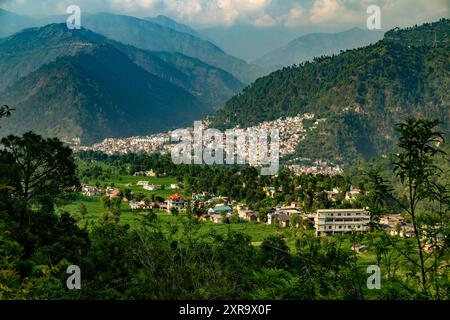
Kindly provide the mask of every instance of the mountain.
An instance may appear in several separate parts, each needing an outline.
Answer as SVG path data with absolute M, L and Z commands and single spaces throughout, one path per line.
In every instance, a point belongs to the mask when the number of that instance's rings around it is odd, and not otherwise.
M 85 29 L 72 33 L 68 32 L 65 23 L 38 28 L 28 29 L 0 41 L 0 91 L 31 72 L 36 70 L 41 66 L 54 60 L 58 57 L 75 54 L 90 45 L 101 44 L 112 46 L 119 50 L 135 63 L 148 72 L 184 89 L 199 99 L 203 105 L 207 105 L 214 109 L 221 107 L 226 101 L 243 88 L 244 84 L 225 71 L 208 65 L 196 59 L 177 53 L 151 52 L 134 48 L 109 39 Z
M 227 54 L 221 49 L 210 42 L 186 33 L 177 31 L 159 24 L 144 20 L 128 16 L 105 13 L 90 15 L 85 15 L 82 22 L 84 27 L 109 38 L 145 50 L 156 51 L 177 52 L 200 60 L 208 64 L 224 70 L 232 74 L 241 81 L 245 83 L 250 83 L 262 75 L 267 74 L 270 69 L 248 64 L 244 61 Z
M 0 134 L 14 133 L 18 134 L 30 129 L 47 136 L 57 136 L 64 139 L 80 137 L 83 143 L 92 143 L 107 137 L 120 137 L 145 134 L 163 131 L 190 124 L 212 110 L 183 88 L 150 73 L 131 60 L 128 53 L 120 50 L 121 43 L 114 45 L 103 37 L 86 30 L 76 30 L 70 31 L 63 25 L 54 24 L 41 28 L 29 29 L 12 37 L 0 41 L 0 74 L 7 74 L 7 79 L 16 77 L 18 81 L 13 81 L 1 92 L 2 102 L 15 107 L 15 111 L 11 117 L 2 122 Z M 167 63 L 156 57 L 153 61 L 163 68 Z M 137 53 L 150 60 L 151 55 L 141 51 Z M 173 68 L 172 73 L 181 72 Z M 133 48 L 125 47 L 131 52 Z
M 267 74 L 275 69 L 272 67 L 264 67 L 248 64 L 242 60 L 229 55 L 216 45 L 193 34 L 186 33 L 189 27 L 180 24 L 166 17 L 161 17 L 146 19 L 141 19 L 129 16 L 107 13 L 89 14 L 82 15 L 82 26 L 106 37 L 144 50 L 180 53 L 199 60 L 214 67 L 225 70 L 233 75 L 242 82 L 247 84 L 252 82 L 259 77 Z M 25 28 L 40 27 L 54 23 L 65 23 L 67 16 L 51 16 L 39 19 L 35 19 L 23 16 L 18 16 L 23 23 L 19 24 L 14 22 L 14 19 L 3 19 L 0 15 L 0 22 L 4 31 L 2 36 L 8 36 L 20 31 Z
M 8 36 L 20 30 L 34 25 L 35 22 L 33 18 L 19 15 L 9 11 L 0 8 L 0 38 Z
M 160 16 L 152 17 L 148 17 L 144 19 L 152 22 L 179 32 L 186 33 L 198 38 L 203 38 L 203 36 L 199 33 L 187 25 L 183 24 L 180 23 L 168 17 L 163 15 L 158 15 Z
M 357 28 L 339 33 L 323 33 L 309 34 L 296 39 L 292 41 L 287 45 L 270 52 L 253 62 L 256 64 L 267 66 L 277 65 L 288 66 L 304 62 L 320 56 L 336 54 L 343 50 L 352 49 L 365 46 L 377 42 L 383 38 L 383 32 L 364 30 Z
M 449 70 L 450 60 L 449 39 L 450 20 L 444 19 L 434 23 L 401 30 L 397 29 L 387 32 L 383 40 L 366 47 L 347 51 L 335 56 L 317 58 L 313 61 L 282 69 L 258 80 L 238 95 L 230 100 L 216 115 L 212 126 L 224 129 L 238 125 L 245 127 L 269 120 L 306 113 L 313 113 L 318 117 L 326 120 L 298 146 L 296 156 L 308 157 L 314 159 L 326 159 L 341 160 L 348 163 L 362 157 L 367 158 L 380 155 L 392 149 L 395 136 L 394 127 L 395 123 L 409 116 L 432 118 L 437 118 L 442 121 L 444 130 L 448 130 L 450 121 L 450 77 Z
M 257 27 L 248 25 L 237 24 L 233 26 L 219 27 L 214 27 L 197 30 L 203 37 L 214 43 L 230 54 L 243 59 L 248 62 L 253 61 L 259 58 L 263 55 L 282 46 L 308 31 L 310 29 L 297 29 L 282 27 Z M 279 65 L 277 62 L 275 65 Z

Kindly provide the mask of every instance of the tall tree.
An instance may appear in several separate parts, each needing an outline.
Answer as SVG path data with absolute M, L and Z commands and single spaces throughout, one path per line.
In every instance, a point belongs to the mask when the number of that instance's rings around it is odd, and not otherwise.
M 408 119 L 407 121 L 398 125 L 396 129 L 400 133 L 399 144 L 400 151 L 395 156 L 393 172 L 402 186 L 403 193 L 398 196 L 394 195 L 394 188 L 376 173 L 371 174 L 371 181 L 378 193 L 386 199 L 392 199 L 399 205 L 410 218 L 413 226 L 415 240 L 417 244 L 417 253 L 419 257 L 419 261 L 418 266 L 420 270 L 421 278 L 421 283 L 424 291 L 427 291 L 427 271 L 430 271 L 425 264 L 424 246 L 423 241 L 423 227 L 420 223 L 418 218 L 420 215 L 419 205 L 429 203 L 441 199 L 443 193 L 448 193 L 446 187 L 440 185 L 435 181 L 443 171 L 436 165 L 438 156 L 446 154 L 438 147 L 444 140 L 443 134 L 436 129 L 439 124 L 439 121 Z M 414 262 L 409 253 L 402 252 L 409 261 Z
M 27 212 L 31 203 L 48 203 L 53 201 L 56 197 L 66 191 L 75 190 L 79 187 L 79 182 L 76 176 L 76 166 L 72 154 L 72 150 L 64 145 L 57 138 L 45 139 L 38 135 L 31 132 L 27 132 L 21 137 L 11 135 L 1 140 L 1 144 L 6 152 L 11 155 L 11 170 L 15 171 L 18 177 L 17 186 L 14 193 L 20 204 L 19 227 L 22 229 L 25 223 Z

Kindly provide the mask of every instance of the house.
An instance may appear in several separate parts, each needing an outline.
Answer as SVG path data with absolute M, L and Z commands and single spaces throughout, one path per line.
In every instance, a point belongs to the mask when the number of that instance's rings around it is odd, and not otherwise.
M 156 177 L 156 173 L 152 170 L 148 170 L 150 171 L 142 171 L 134 173 L 133 176 L 143 176 L 152 177 Z
M 394 229 L 397 224 L 404 224 L 405 222 L 405 218 L 400 214 L 394 214 L 392 215 L 384 215 L 380 217 L 380 224 L 391 229 Z
M 362 233 L 368 231 L 368 226 L 370 222 L 370 213 L 364 209 L 326 209 L 322 210 L 317 210 L 314 221 L 316 232 L 316 236 L 322 235 L 351 233 L 353 230 Z
M 326 191 L 327 195 L 327 197 L 330 201 L 335 202 L 337 201 L 340 193 L 340 190 L 337 188 L 332 188 L 334 189 L 330 191 Z
M 285 228 L 290 226 L 291 217 L 285 212 L 283 211 L 279 211 L 275 213 L 269 213 L 267 216 L 267 224 L 271 225 L 273 224 L 277 224 L 277 222 L 280 226 Z
M 192 199 L 194 200 L 201 201 L 205 201 L 209 198 L 213 196 L 214 195 L 211 195 L 207 192 L 204 192 L 200 193 L 193 193 L 192 195 Z
M 250 222 L 256 222 L 258 219 L 257 214 L 255 212 L 251 211 L 247 211 L 246 214 L 245 220 L 249 221 Z
M 156 190 L 156 186 L 152 184 L 151 185 L 147 185 L 143 186 L 143 190 L 144 189 L 148 191 L 154 191 Z
M 92 196 L 100 196 L 103 192 L 104 191 L 100 188 L 95 186 L 82 185 L 82 193 L 83 195 L 91 197 Z
M 166 204 L 166 209 L 169 213 L 174 209 L 180 210 L 184 209 L 185 202 L 179 194 L 173 194 L 167 198 L 165 202 Z
M 287 214 L 285 212 L 281 212 L 278 216 L 278 223 L 284 228 L 286 228 L 290 226 L 291 217 Z
M 396 236 L 405 237 L 409 238 L 414 236 L 414 229 L 412 224 L 406 222 L 405 218 L 400 214 L 395 214 L 391 215 L 384 215 L 380 217 L 380 224 L 383 228 L 387 229 L 391 236 Z
M 360 254 L 368 252 L 367 246 L 366 248 L 364 245 L 352 245 L 352 250 L 357 253 Z
M 154 203 L 150 203 L 148 204 L 144 201 L 133 201 L 133 200 L 129 202 L 129 205 L 132 210 L 149 210 L 153 209 L 155 205 Z
M 108 187 L 106 190 L 106 195 L 111 199 L 118 197 L 120 194 L 120 190 L 116 188 L 114 188 Z
M 212 208 L 207 211 L 211 214 L 224 214 L 228 215 L 232 214 L 233 210 L 230 206 L 222 204 L 221 205 L 217 205 L 213 208 Z
M 152 170 L 148 170 L 150 171 L 146 171 L 145 174 L 147 177 L 156 177 L 156 173 Z
M 242 219 L 246 219 L 247 215 L 247 212 L 252 211 L 248 209 L 248 207 L 242 204 L 237 204 L 235 207 L 240 218 Z
M 361 189 L 357 188 L 356 189 L 352 187 L 351 187 L 350 191 L 346 192 L 346 193 L 345 197 L 346 201 L 350 202 L 354 202 L 355 201 L 357 196 L 362 193 Z
M 179 185 L 177 184 L 170 184 L 170 189 L 179 189 Z
M 213 204 L 224 203 L 228 203 L 228 199 L 227 197 L 219 196 L 215 196 L 217 197 L 213 197 L 206 202 L 209 204 Z
M 401 224 L 397 224 L 394 228 L 390 228 L 389 233 L 392 236 L 399 236 L 403 238 L 411 238 L 415 236 L 413 224 L 409 223 L 403 223 Z
M 269 213 L 267 216 L 267 224 L 270 225 L 274 224 L 276 219 L 276 215 L 273 213 Z
M 211 216 L 211 221 L 215 223 L 223 223 L 224 219 L 224 217 L 220 215 L 216 214 L 212 215 Z

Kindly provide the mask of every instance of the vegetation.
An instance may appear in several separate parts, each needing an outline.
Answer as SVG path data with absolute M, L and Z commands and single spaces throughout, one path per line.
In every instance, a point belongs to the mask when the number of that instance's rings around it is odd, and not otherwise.
M 394 246 L 412 264 L 411 268 L 419 267 L 422 289 L 426 295 L 432 294 L 439 298 L 441 282 L 448 282 L 448 261 L 441 261 L 440 257 L 447 254 L 449 242 L 448 233 L 450 205 L 449 181 L 442 185 L 436 181 L 436 177 L 440 176 L 443 170 L 436 165 L 435 157 L 443 156 L 448 160 L 445 153 L 438 146 L 443 140 L 443 134 L 435 130 L 438 122 L 432 121 L 409 119 L 406 123 L 400 124 L 398 130 L 400 134 L 399 145 L 401 151 L 395 156 L 394 169 L 395 176 L 400 182 L 403 187 L 404 192 L 393 192 L 393 188 L 376 172 L 371 174 L 371 180 L 374 186 L 374 190 L 379 196 L 379 200 L 386 199 L 394 200 L 410 218 L 414 229 L 414 236 L 417 246 L 415 251 L 404 251 Z M 423 239 L 428 240 L 432 245 L 434 255 L 426 257 Z M 421 210 L 419 206 L 423 203 L 427 204 L 428 210 Z M 430 277 L 434 280 L 431 285 L 427 281 Z
M 65 161 L 54 167 L 57 174 L 47 176 L 45 186 L 55 186 L 38 192 L 26 209 L 26 219 L 21 219 L 22 202 L 16 177 L 21 171 L 10 170 L 24 159 L 15 155 L 19 149 L 29 162 L 46 166 L 47 155 L 60 155 L 70 151 L 53 140 L 45 140 L 33 134 L 5 139 L 0 165 L 1 174 L 0 205 L 0 252 L 0 298 L 6 299 L 449 299 L 450 283 L 447 272 L 449 255 L 448 244 L 448 185 L 436 187 L 433 176 L 440 174 L 434 159 L 439 152 L 434 145 L 442 138 L 435 128 L 436 122 L 412 120 L 400 126 L 400 148 L 405 151 L 396 156 L 395 173 L 401 181 L 418 191 L 416 201 L 439 204 L 440 211 L 432 212 L 412 203 L 413 207 L 404 206 L 406 214 L 411 214 L 419 235 L 413 239 L 404 239 L 375 230 L 367 235 L 350 235 L 316 238 L 308 228 L 292 228 L 283 230 L 255 223 L 215 225 L 199 221 L 195 210 L 178 215 L 150 211 L 128 220 L 132 213 L 123 208 L 121 197 L 115 199 L 103 198 L 103 206 L 98 198 L 92 202 L 100 204 L 99 213 L 94 215 L 88 201 L 74 202 L 68 214 L 60 202 L 65 199 L 71 202 L 78 196 L 63 197 L 65 190 L 75 192 L 79 177 L 75 175 L 75 160 L 69 153 L 64 156 Z M 247 183 L 249 187 L 241 188 L 243 200 L 252 188 L 252 180 L 262 184 L 269 181 L 255 177 L 251 168 L 242 168 L 237 176 L 237 168 L 210 168 L 167 165 L 165 157 L 154 155 L 106 156 L 89 152 L 79 156 L 85 162 L 94 161 L 93 157 L 103 158 L 104 164 L 91 172 L 81 165 L 82 179 L 99 173 L 109 182 L 108 169 L 113 175 L 122 170 L 155 169 L 161 176 L 163 168 L 179 175 L 188 188 L 221 188 L 228 183 Z M 268 201 L 287 201 L 299 195 L 293 185 L 304 183 L 305 201 L 314 186 L 346 185 L 345 177 L 320 177 L 304 176 L 292 181 L 284 172 L 270 183 L 281 187 L 283 195 Z M 378 264 L 383 271 L 382 290 L 370 290 L 365 286 L 366 266 Z M 66 269 L 71 263 L 80 266 L 83 276 L 81 291 L 65 289 Z M 431 252 L 414 250 L 414 246 L 434 237 L 437 248 Z M 381 183 L 367 189 L 379 194 L 397 196 L 394 192 L 388 193 L 383 180 L 372 179 Z M 359 255 L 350 249 L 357 243 L 367 245 L 370 253 Z M 206 180 L 217 173 L 220 178 L 208 186 Z M 312 199 L 313 206 L 324 201 L 321 197 Z M 383 201 L 380 206 L 389 212 L 389 204 Z M 420 251 L 424 260 L 424 269 L 415 267 L 421 266 Z M 133 196 L 123 189 L 122 198 Z M 426 275 L 425 281 L 414 281 L 422 278 L 422 270 Z M 398 206 L 406 204 L 400 196 Z M 40 154 L 31 150 L 49 150 Z M 377 201 L 371 197 L 359 201 Z M 60 175 L 67 183 L 61 186 Z
M 351 164 L 357 159 L 371 160 L 391 152 L 398 134 L 394 131 L 395 124 L 411 116 L 418 118 L 435 118 L 442 121 L 442 130 L 447 130 L 450 120 L 448 111 L 450 107 L 448 66 L 450 60 L 448 46 L 448 32 L 450 25 L 450 20 L 444 19 L 438 22 L 404 30 L 396 30 L 387 33 L 385 38 L 377 43 L 360 49 L 350 50 L 334 56 L 317 58 L 313 61 L 280 70 L 258 80 L 228 102 L 216 115 L 211 126 L 224 129 L 238 125 L 245 127 L 286 116 L 293 116 L 304 113 L 313 113 L 326 121 L 320 124 L 317 130 L 298 146 L 297 153 L 292 157 L 302 157 L 342 161 Z
M 142 50 L 113 41 L 85 29 L 74 32 L 66 29 L 65 24 L 56 24 L 21 32 L 9 38 L 0 41 L 0 69 L 5 70 L 0 75 L 0 92 L 10 88 L 3 94 L 4 102 L 14 102 L 17 110 L 0 133 L 21 134 L 29 130 L 51 137 L 57 136 L 65 139 L 79 137 L 83 142 L 90 143 L 109 137 L 140 135 L 171 129 L 175 126 L 187 125 L 193 121 L 210 113 L 242 89 L 244 85 L 228 73 L 197 60 L 177 53 L 153 52 Z M 32 94 L 24 97 L 22 93 L 30 91 L 37 82 L 41 84 Z M 78 46 L 80 42 L 91 45 Z M 120 77 L 116 77 L 116 72 L 120 72 Z

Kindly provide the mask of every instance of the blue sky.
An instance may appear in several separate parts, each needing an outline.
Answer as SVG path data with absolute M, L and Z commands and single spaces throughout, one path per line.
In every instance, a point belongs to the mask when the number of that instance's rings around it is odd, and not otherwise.
M 363 26 L 367 18 L 366 8 L 373 4 L 380 6 L 382 14 L 383 29 L 399 26 L 408 26 L 434 20 L 443 17 L 449 17 L 449 0 L 304 0 L 38 0 L 0 0 L 0 7 L 19 13 L 34 16 L 43 16 L 57 14 L 64 14 L 67 7 L 73 4 L 79 5 L 84 12 L 113 12 L 143 17 L 163 14 L 198 28 L 219 26 L 248 25 L 263 28 L 278 26 L 293 28 L 347 25 Z

